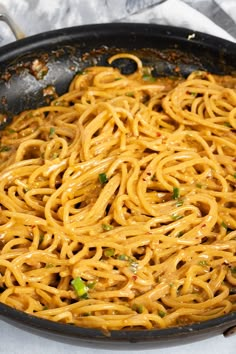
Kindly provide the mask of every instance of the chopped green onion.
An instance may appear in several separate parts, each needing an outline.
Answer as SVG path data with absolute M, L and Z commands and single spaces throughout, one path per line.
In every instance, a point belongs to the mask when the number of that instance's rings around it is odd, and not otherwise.
M 165 312 L 161 310 L 159 310 L 158 313 L 158 315 L 162 318 L 166 316 L 166 312 Z
M 88 289 L 88 288 L 83 280 L 79 277 L 76 278 L 71 281 L 71 283 L 72 285 L 77 295 L 77 296 L 82 297 L 87 295 Z
M 10 134 L 16 133 L 16 130 L 15 130 L 11 128 L 9 128 L 8 131 Z
M 134 97 L 134 93 L 132 92 L 128 92 L 127 91 L 126 96 L 133 97 Z
M 131 272 L 135 273 L 137 272 L 138 264 L 136 260 L 129 256 L 123 254 L 121 255 L 120 255 L 116 258 L 120 260 L 129 262 L 129 268 Z
M 177 235 L 178 238 L 184 235 L 184 232 L 182 231 L 180 231 Z
M 150 74 L 143 74 L 142 79 L 145 81 L 155 82 L 156 80 L 157 79 Z
M 54 104 L 53 102 L 54 106 L 66 106 L 64 107 L 68 106 L 68 102 L 65 100 L 56 100 L 55 102 L 54 100 Z
M 222 222 L 221 225 L 223 227 L 227 230 L 228 228 L 227 224 L 224 222 Z
M 102 227 L 104 231 L 109 231 L 113 229 L 114 227 L 112 225 L 106 224 L 102 224 Z
M 48 308 L 49 307 L 45 306 L 44 305 L 43 310 L 48 310 Z
M 7 152 L 11 150 L 11 147 L 7 146 L 1 146 L 0 148 L 0 152 Z
M 182 218 L 183 218 L 183 216 L 176 214 L 172 214 L 171 217 L 173 220 L 178 220 Z
M 208 262 L 206 260 L 202 260 L 198 262 L 198 265 L 203 266 L 208 266 Z
M 204 187 L 203 186 L 201 183 L 196 183 L 196 187 L 200 189 Z
M 118 77 L 113 80 L 117 81 L 123 79 L 120 77 Z
M 55 159 L 59 156 L 58 153 L 53 153 L 52 158 Z
M 173 192 L 172 199 L 178 199 L 180 195 L 180 191 L 179 188 L 175 187 L 173 187 Z
M 236 267 L 231 267 L 233 268 L 230 268 L 231 273 L 236 274 Z
M 44 238 L 44 234 L 41 233 L 39 236 L 39 244 L 43 242 Z
M 51 263 L 49 263 L 45 265 L 45 267 L 46 269 L 54 267 L 55 266 Z
M 123 260 L 124 261 L 128 260 L 128 257 L 126 255 L 122 254 L 123 255 L 119 255 L 118 258 L 119 260 Z
M 191 95 L 195 97 L 197 96 L 197 93 L 195 92 L 190 92 Z
M 49 136 L 50 137 L 52 137 L 55 133 L 55 128 L 54 127 L 50 127 Z
M 176 207 L 178 207 L 182 206 L 184 202 L 182 201 L 184 200 L 179 199 L 176 203 Z
M 236 173 L 234 173 L 233 177 L 236 179 Z
M 224 122 L 224 124 L 223 122 L 224 126 L 231 128 L 232 128 L 231 124 L 228 122 Z
M 99 180 L 101 184 L 104 184 L 108 182 L 108 179 L 106 173 L 100 173 L 99 176 Z
M 115 249 L 111 248 L 108 248 L 104 250 L 104 254 L 106 257 L 110 257 L 114 256 L 115 252 Z
M 143 313 L 144 309 L 144 306 L 140 304 L 133 304 L 132 306 L 132 310 L 133 310 L 140 314 Z

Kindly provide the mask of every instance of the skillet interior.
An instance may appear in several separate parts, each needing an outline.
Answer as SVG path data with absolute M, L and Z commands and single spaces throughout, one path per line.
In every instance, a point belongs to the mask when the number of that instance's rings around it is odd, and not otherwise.
M 145 64 L 154 66 L 155 75 L 163 76 L 178 75 L 187 76 L 192 70 L 204 70 L 218 74 L 236 74 L 236 45 L 218 38 L 196 32 L 194 38 L 189 30 L 165 26 L 141 24 L 106 24 L 77 27 L 45 33 L 19 41 L 1 48 L 0 53 L 0 113 L 7 119 L 1 123 L 0 128 L 4 127 L 11 119 L 13 115 L 23 110 L 40 106 L 47 103 L 47 98 L 43 94 L 43 89 L 49 85 L 54 85 L 58 94 L 64 93 L 76 72 L 87 66 L 96 65 L 107 65 L 107 59 L 110 55 L 120 51 L 134 52 L 140 56 Z M 33 317 L 15 310 L 0 303 L 0 313 L 4 319 L 20 327 L 44 336 L 71 343 L 75 342 L 106 343 L 119 342 L 119 348 L 122 343 L 137 343 L 141 346 L 163 346 L 181 344 L 221 333 L 236 325 L 236 313 L 232 313 L 223 317 L 198 324 L 182 327 L 159 330 L 125 331 L 113 331 L 108 334 L 98 330 L 81 328 L 51 322 Z M 48 71 L 41 81 L 37 79 L 32 71 L 32 64 L 36 58 L 47 67 Z M 120 68 L 127 73 L 134 69 L 131 62 L 120 62 Z M 181 69 L 177 74 L 174 70 L 177 66 Z

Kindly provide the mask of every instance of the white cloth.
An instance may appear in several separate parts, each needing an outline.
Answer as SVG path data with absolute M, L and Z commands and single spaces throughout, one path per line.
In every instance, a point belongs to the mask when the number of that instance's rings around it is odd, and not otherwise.
M 232 18 L 236 23 L 236 1 L 234 0 L 213 0 Z
M 182 1 L 178 0 L 169 0 L 155 7 L 152 7 L 134 15 L 129 16 L 128 21 L 133 22 L 145 22 L 162 24 L 169 25 L 173 25 L 179 27 L 184 27 L 193 30 L 203 32 L 232 41 L 236 41 L 233 37 L 224 30 L 218 26 L 212 21 L 201 13 Z M 232 0 L 235 4 L 236 4 L 236 0 Z

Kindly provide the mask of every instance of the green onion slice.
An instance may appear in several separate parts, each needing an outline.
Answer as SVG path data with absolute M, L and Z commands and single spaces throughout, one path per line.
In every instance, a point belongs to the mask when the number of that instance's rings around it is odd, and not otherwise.
M 156 80 L 156 78 L 149 74 L 143 74 L 142 79 L 145 81 L 155 82 Z
M 11 150 L 11 147 L 7 146 L 6 146 L 2 145 L 4 146 L 0 146 L 0 152 L 7 152 Z
M 204 266 L 208 266 L 208 262 L 206 260 L 202 260 L 198 262 L 198 265 Z
M 159 310 L 158 313 L 158 315 L 162 318 L 166 316 L 166 312 L 165 312 L 161 310 Z
M 71 281 L 71 283 L 76 293 L 79 297 L 86 296 L 87 292 L 88 292 L 88 288 L 85 283 L 80 277 L 77 277 Z
M 171 216 L 172 220 L 178 220 L 184 217 L 181 215 L 176 214 L 172 214 Z
M 109 231 L 113 229 L 114 227 L 112 225 L 108 224 L 102 224 L 102 227 L 104 231 Z
M 50 137 L 52 137 L 55 133 L 55 128 L 54 127 L 50 127 L 49 136 Z
M 115 249 L 111 248 L 108 248 L 104 250 L 104 254 L 106 257 L 110 257 L 114 256 L 115 252 Z
M 100 173 L 99 176 L 99 180 L 101 184 L 104 184 L 108 182 L 108 179 L 106 173 Z
M 221 226 L 227 230 L 228 228 L 227 224 L 224 222 L 223 223 L 222 221 Z
M 173 193 L 172 198 L 174 199 L 178 199 L 180 196 L 180 192 L 179 188 L 175 187 L 173 187 Z

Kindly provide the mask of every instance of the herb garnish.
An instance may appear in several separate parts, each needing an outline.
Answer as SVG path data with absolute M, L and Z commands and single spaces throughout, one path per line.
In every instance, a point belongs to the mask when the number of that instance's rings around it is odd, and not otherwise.
M 52 137 L 55 133 L 55 128 L 54 127 L 50 127 L 49 136 L 50 137 Z
M 155 82 L 156 80 L 157 79 L 150 74 L 146 73 L 144 75 L 143 73 L 142 79 L 145 81 Z
M 222 221 L 221 226 L 227 230 L 228 228 L 227 224 L 224 222 L 223 223 Z
M 202 260 L 198 262 L 198 265 L 203 266 L 208 266 L 208 262 L 206 260 Z
M 0 146 L 0 152 L 7 152 L 11 150 L 11 147 L 7 146 L 6 146 L 2 145 L 4 146 Z
M 104 254 L 106 257 L 110 257 L 114 256 L 115 252 L 115 249 L 111 248 L 108 248 L 104 250 Z
M 161 310 L 159 310 L 158 313 L 158 315 L 162 318 L 166 316 L 166 312 L 165 312 Z
M 181 215 L 176 214 L 172 214 L 171 217 L 173 220 L 178 220 L 184 217 Z
M 80 277 L 77 277 L 71 281 L 71 283 L 78 297 L 82 297 L 86 296 L 89 289 L 85 283 Z
M 104 184 L 108 182 L 108 179 L 106 173 L 100 173 L 98 177 L 99 177 L 99 180 L 101 184 Z
M 180 196 L 180 189 L 176 187 L 173 187 L 173 190 L 172 199 L 178 199 Z
M 133 310 L 140 314 L 143 313 L 144 309 L 144 306 L 141 304 L 133 304 L 132 306 L 132 310 Z
M 113 229 L 114 227 L 112 225 L 108 224 L 102 224 L 102 227 L 104 231 L 109 231 Z

